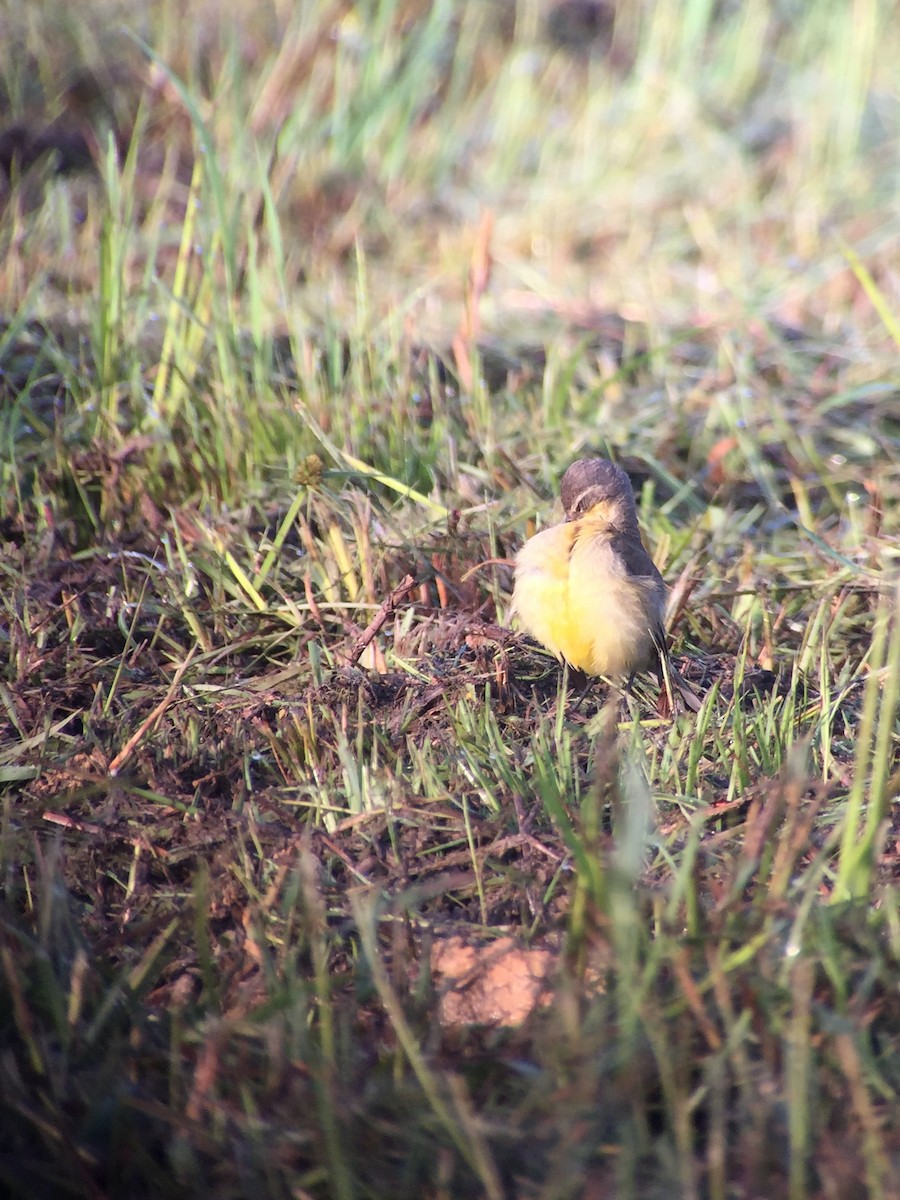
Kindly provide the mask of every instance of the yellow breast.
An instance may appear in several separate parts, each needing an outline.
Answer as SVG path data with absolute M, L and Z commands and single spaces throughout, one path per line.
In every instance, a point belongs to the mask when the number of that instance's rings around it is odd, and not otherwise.
M 623 677 L 654 662 L 656 654 L 653 632 L 662 625 L 663 588 L 659 577 L 630 575 L 624 561 L 614 551 L 608 529 L 596 522 L 584 520 L 554 526 L 529 539 L 517 554 L 512 608 L 521 626 L 559 658 L 588 673 Z

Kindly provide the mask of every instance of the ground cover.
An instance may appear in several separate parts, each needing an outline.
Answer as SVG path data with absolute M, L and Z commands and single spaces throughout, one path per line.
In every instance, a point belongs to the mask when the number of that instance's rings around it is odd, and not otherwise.
M 0 151 L 0 859 L 0 1180 L 20 1196 L 839 1197 L 898 1195 L 900 1082 L 897 571 L 900 433 L 897 381 L 897 19 L 890 4 L 666 4 L 400 2 L 231 6 L 93 3 L 89 15 L 54 3 L 3 12 Z M 671 709 L 649 681 L 578 697 L 549 656 L 508 627 L 512 556 L 525 536 L 558 517 L 558 478 L 575 457 L 614 455 L 634 481 L 645 538 L 669 586 L 674 661 L 704 700 L 699 714 Z

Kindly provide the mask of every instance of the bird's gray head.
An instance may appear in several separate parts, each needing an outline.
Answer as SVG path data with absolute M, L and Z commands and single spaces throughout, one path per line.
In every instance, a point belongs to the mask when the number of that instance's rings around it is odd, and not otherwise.
M 619 519 L 611 524 L 636 524 L 636 511 L 633 490 L 627 474 L 622 468 L 605 459 L 596 458 L 577 460 L 566 470 L 561 482 L 561 499 L 568 521 L 576 520 L 595 507 L 605 503 L 608 507 L 610 518 L 615 514 Z

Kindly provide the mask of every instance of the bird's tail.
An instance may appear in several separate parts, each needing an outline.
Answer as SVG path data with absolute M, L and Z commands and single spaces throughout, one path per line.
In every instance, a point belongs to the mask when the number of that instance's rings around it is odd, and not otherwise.
M 699 712 L 702 705 L 701 699 L 672 663 L 668 653 L 660 653 L 660 671 L 662 682 L 667 693 L 672 710 L 674 713 L 674 704 L 673 687 L 676 689 L 689 709 L 694 712 Z

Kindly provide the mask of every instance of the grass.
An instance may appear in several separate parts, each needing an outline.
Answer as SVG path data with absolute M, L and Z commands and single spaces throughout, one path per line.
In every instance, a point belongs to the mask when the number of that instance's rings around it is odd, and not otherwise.
M 900 439 L 896 399 L 897 29 L 886 3 L 590 5 L 408 0 L 238 8 L 230 26 L 201 10 L 93 1 L 91 22 L 55 2 L 3 17 L 0 231 L 0 972 L 0 1180 L 12 1196 L 531 1197 L 893 1197 L 900 1150 L 897 841 L 899 628 L 896 620 Z M 647 540 L 668 582 L 675 661 L 704 699 L 700 713 L 666 712 L 646 680 L 625 698 L 599 688 L 579 705 L 549 658 L 506 627 L 513 553 L 529 533 L 553 519 L 559 478 L 571 459 L 611 453 L 632 472 Z

